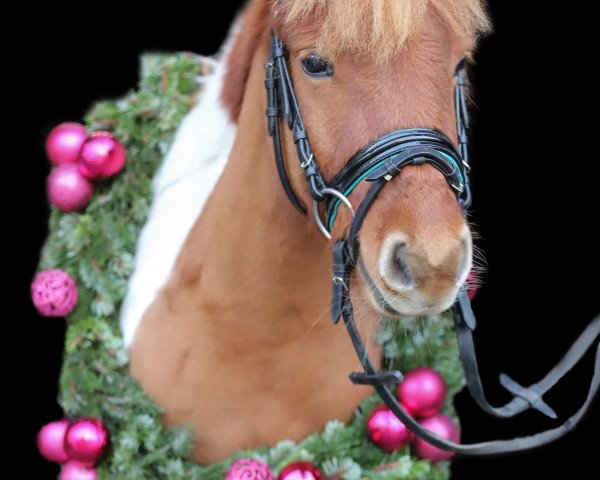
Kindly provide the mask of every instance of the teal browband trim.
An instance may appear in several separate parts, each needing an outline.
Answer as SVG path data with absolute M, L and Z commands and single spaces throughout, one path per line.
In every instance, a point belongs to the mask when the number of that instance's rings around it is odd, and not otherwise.
M 398 155 L 398 153 L 390 157 L 387 157 L 376 164 L 370 168 L 354 181 L 351 185 L 346 191 L 342 192 L 344 196 L 348 196 L 361 181 L 365 179 L 368 175 L 383 164 L 388 158 L 392 159 Z M 342 201 L 338 199 L 333 205 L 328 227 L 330 232 L 333 227 L 338 211 L 339 205 Z M 459 166 L 454 158 L 442 151 L 438 150 L 438 152 L 455 165 L 462 184 L 464 184 L 464 179 Z

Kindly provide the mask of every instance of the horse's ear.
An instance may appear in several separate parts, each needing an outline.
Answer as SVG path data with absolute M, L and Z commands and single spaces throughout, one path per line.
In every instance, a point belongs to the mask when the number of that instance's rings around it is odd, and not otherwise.
M 271 0 L 250 0 L 243 13 L 242 26 L 234 41 L 233 47 L 227 59 L 227 70 L 221 95 L 222 102 L 235 123 L 238 119 L 241 109 L 246 85 L 254 55 L 261 39 L 270 25 L 270 16 Z

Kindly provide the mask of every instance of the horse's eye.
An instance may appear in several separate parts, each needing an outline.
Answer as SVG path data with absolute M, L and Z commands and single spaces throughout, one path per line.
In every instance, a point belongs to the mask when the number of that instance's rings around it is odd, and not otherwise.
M 334 71 L 333 66 L 330 62 L 319 56 L 315 54 L 312 54 L 302 60 L 302 66 L 305 73 L 310 76 L 314 77 L 318 77 L 333 76 Z

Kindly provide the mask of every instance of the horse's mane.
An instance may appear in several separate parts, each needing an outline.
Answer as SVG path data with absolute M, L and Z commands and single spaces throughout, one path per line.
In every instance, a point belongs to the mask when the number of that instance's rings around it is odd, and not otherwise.
M 369 54 L 379 60 L 384 60 L 399 52 L 407 39 L 420 28 L 424 15 L 428 8 L 433 8 L 450 29 L 460 34 L 472 34 L 489 31 L 490 23 L 486 14 L 484 2 L 480 0 L 275 0 L 273 8 L 276 15 L 285 26 L 291 26 L 295 22 L 309 21 L 314 18 L 321 22 L 317 47 L 321 53 L 331 56 L 345 52 L 352 52 Z

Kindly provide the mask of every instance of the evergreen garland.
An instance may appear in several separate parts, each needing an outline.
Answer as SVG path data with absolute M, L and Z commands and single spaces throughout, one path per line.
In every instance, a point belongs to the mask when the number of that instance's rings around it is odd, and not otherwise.
M 207 466 L 197 465 L 185 459 L 195 435 L 190 427 L 163 429 L 161 423 L 162 411 L 129 374 L 128 357 L 118 325 L 118 310 L 134 265 L 135 246 L 152 200 L 151 181 L 172 140 L 177 127 L 196 99 L 201 77 L 209 67 L 202 57 L 181 53 L 165 55 L 146 55 L 142 57 L 139 89 L 120 100 L 99 102 L 91 110 L 85 119 L 90 130 L 109 129 L 127 146 L 128 158 L 125 170 L 113 180 L 99 185 L 92 201 L 83 213 L 62 213 L 53 207 L 50 218 L 50 234 L 43 249 L 40 268 L 62 268 L 75 279 L 79 287 L 79 302 L 68 321 L 59 400 L 67 417 L 95 416 L 103 419 L 111 433 L 111 448 L 108 455 L 97 468 L 99 478 L 112 480 L 191 479 L 222 479 L 230 464 L 240 457 L 254 457 L 267 462 L 276 474 L 291 461 L 306 460 L 317 465 L 328 477 L 343 480 L 374 479 L 444 479 L 449 477 L 448 462 L 437 465 L 411 456 L 408 448 L 390 453 L 382 451 L 368 440 L 364 424 L 371 410 L 382 401 L 375 395 L 365 399 L 349 425 L 331 420 L 320 433 L 313 434 L 299 442 L 283 441 L 274 446 L 238 453 L 226 460 Z M 463 386 L 463 376 L 449 316 L 442 315 L 408 322 L 385 322 L 376 337 L 384 346 L 386 366 L 404 371 L 419 366 L 430 366 L 442 374 L 448 385 L 448 402 L 443 411 L 456 419 L 451 406 L 452 395 Z

